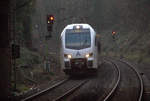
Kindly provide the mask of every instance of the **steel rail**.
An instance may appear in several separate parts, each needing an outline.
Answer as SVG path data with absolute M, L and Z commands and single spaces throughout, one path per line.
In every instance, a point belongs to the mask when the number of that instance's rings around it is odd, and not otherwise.
M 140 94 L 138 100 L 138 101 L 142 101 L 142 98 L 144 90 L 142 89 L 144 89 L 143 80 L 139 73 L 135 68 L 134 66 L 127 62 L 123 60 L 119 59 L 120 62 L 124 63 L 133 69 L 136 73 L 140 81 Z
M 108 61 L 114 65 L 118 72 L 118 76 L 116 84 L 114 86 L 107 96 L 105 97 L 103 101 L 108 101 L 111 97 L 117 88 L 119 84 L 121 76 L 120 74 L 120 70 L 117 64 L 116 64 L 112 61 L 108 59 L 104 59 L 107 61 Z
M 82 82 L 77 85 L 78 86 L 73 87 L 62 95 L 53 100 L 54 101 L 63 101 L 63 99 L 70 95 L 75 91 L 85 84 L 86 82 L 87 84 L 88 80 L 86 80 Z
M 40 96 L 44 94 L 49 91 L 50 91 L 59 86 L 63 84 L 69 80 L 70 79 L 65 79 L 55 84 L 50 87 L 43 90 L 32 95 L 26 98 L 21 100 L 22 101 L 29 101 L 35 98 L 36 97 Z

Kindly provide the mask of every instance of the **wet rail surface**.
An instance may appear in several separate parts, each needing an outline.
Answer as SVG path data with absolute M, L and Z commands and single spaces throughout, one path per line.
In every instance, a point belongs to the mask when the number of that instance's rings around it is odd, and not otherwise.
M 54 101 L 64 101 L 66 98 L 67 97 L 73 93 L 75 91 L 85 84 L 85 83 L 89 81 L 87 80 L 84 81 L 78 84 L 74 87 L 73 87 L 65 93 L 62 95 L 53 100 Z
M 70 79 L 66 79 L 59 82 L 50 87 L 39 92 L 24 99 L 21 100 L 23 101 L 59 101 L 66 97 L 67 96 L 68 96 L 81 86 L 85 84 L 88 80 L 73 80 L 69 78 Z
M 144 85 L 143 80 L 141 76 L 134 66 L 127 62 L 123 60 L 118 60 L 121 62 L 129 66 L 135 73 L 139 81 L 139 94 L 137 96 L 137 101 L 142 101 L 142 99 L 144 91 Z
M 112 88 L 106 95 L 106 97 L 104 97 L 103 101 L 107 101 L 110 100 L 111 96 L 112 97 L 116 90 L 119 85 L 121 76 L 120 77 L 121 73 L 120 75 L 120 70 L 119 66 L 112 61 L 107 59 L 105 61 L 111 62 L 112 64 L 113 66 L 114 64 L 114 69 L 116 69 L 117 70 L 116 75 L 117 75 L 117 79 L 116 82 Z M 99 99 L 96 101 L 101 101 L 103 99 Z
M 105 63 L 106 64 L 111 64 L 112 65 L 108 67 L 110 68 L 113 68 L 110 70 L 115 72 L 113 73 L 111 72 L 106 72 L 107 71 L 109 70 L 105 69 L 105 71 L 100 71 L 99 74 L 103 72 L 105 72 L 104 74 L 102 77 L 102 75 L 98 76 L 97 82 L 98 82 L 99 86 L 95 87 L 95 90 L 94 88 L 90 88 L 93 85 L 91 84 L 90 83 L 90 87 L 86 86 L 84 86 L 84 88 L 86 87 L 86 89 L 81 89 L 83 88 L 80 89 L 80 94 L 74 95 L 75 96 L 67 101 L 142 101 L 143 87 L 143 85 L 142 80 L 140 76 L 134 67 L 129 64 L 128 63 L 121 60 L 107 59 Z M 102 79 L 107 79 L 105 81 L 106 82 L 102 82 Z M 115 75 L 107 75 L 110 74 L 114 74 L 115 73 Z M 99 82 L 98 81 L 98 79 L 101 79 Z M 105 67 L 106 69 L 108 66 L 108 65 Z M 94 80 L 90 80 L 93 81 L 94 83 Z M 111 79 L 113 78 L 115 78 L 115 79 Z M 87 89 L 88 88 L 88 90 L 85 90 Z M 109 78 L 107 77 L 109 76 Z M 112 78 L 110 77 L 112 76 Z M 113 82 L 115 83 L 112 83 Z
M 109 98 L 110 95 L 111 97 L 111 92 L 112 94 L 115 90 L 119 82 L 120 75 L 119 70 L 116 66 L 109 61 L 105 61 L 105 63 L 104 63 L 99 67 L 98 74 L 96 77 L 91 78 L 89 82 L 79 89 L 78 91 L 68 98 L 67 99 L 66 101 L 98 101 L 98 98 L 100 101 L 104 101 L 102 100 Z
M 142 101 L 143 87 L 143 83 L 141 78 L 135 68 L 125 61 L 105 58 L 105 63 L 100 67 L 98 71 L 98 75 L 93 77 L 81 79 L 73 79 L 64 81 L 63 80 L 61 85 L 61 83 L 53 89 L 48 91 L 45 92 L 47 93 L 42 93 L 37 96 L 30 99 L 23 100 L 26 101 L 31 101 L 29 100 L 36 101 L 82 101 Z
M 86 99 L 86 101 L 91 101 L 95 100 L 96 101 L 101 95 L 103 99 L 106 95 L 107 94 L 111 91 L 113 91 L 113 89 L 115 86 L 117 82 L 119 77 L 118 76 L 118 71 L 114 65 L 112 63 L 108 62 L 105 64 L 99 69 L 98 74 L 96 77 L 94 74 L 94 76 L 80 77 L 83 79 L 72 79 L 68 81 L 70 82 L 66 81 L 63 85 L 57 86 L 55 87 L 57 88 L 44 92 L 43 90 L 43 93 L 39 94 L 34 94 L 36 95 L 35 97 L 31 97 L 31 99 L 27 99 L 24 101 L 30 101 L 28 100 L 37 101 L 67 101 L 74 101 L 77 97 L 77 100 L 75 101 L 85 101 L 82 99 Z M 88 82 L 86 81 L 87 79 L 88 81 Z M 51 86 L 50 88 L 52 88 Z M 76 89 L 77 88 L 79 89 Z
M 23 99 L 20 101 L 27 101 L 35 99 L 35 98 L 43 95 L 49 91 L 50 91 L 59 86 L 68 81 L 70 79 L 67 79 L 63 80 L 59 82 L 58 82 L 55 84 L 41 91 L 34 94 Z
M 117 64 L 118 65 L 121 72 L 121 79 L 119 84 L 115 92 L 112 93 L 112 97 L 111 95 L 110 98 L 108 100 L 111 101 L 142 101 L 143 87 L 143 82 L 141 77 L 137 71 L 134 66 L 133 66 L 127 62 L 122 60 L 108 59 L 110 60 L 115 64 Z M 107 100 L 103 100 L 103 101 L 107 101 Z

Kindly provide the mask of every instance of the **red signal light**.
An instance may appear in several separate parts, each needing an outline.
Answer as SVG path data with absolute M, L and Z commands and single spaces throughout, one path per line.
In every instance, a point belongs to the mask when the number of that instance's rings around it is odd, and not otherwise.
M 112 35 L 115 35 L 117 33 L 114 31 L 113 30 Z
M 54 20 L 54 16 L 52 15 L 47 15 L 47 23 L 49 24 L 53 24 Z
M 52 15 L 47 15 L 47 30 L 50 32 L 52 32 L 54 21 L 54 16 Z
M 51 16 L 50 15 L 49 20 L 53 21 L 55 19 L 53 18 L 55 17 Z

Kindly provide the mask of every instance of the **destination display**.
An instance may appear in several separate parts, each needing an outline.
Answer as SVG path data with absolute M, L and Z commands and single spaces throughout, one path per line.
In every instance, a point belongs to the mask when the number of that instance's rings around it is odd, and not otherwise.
M 85 33 L 90 32 L 90 29 L 68 29 L 67 28 L 66 33 Z

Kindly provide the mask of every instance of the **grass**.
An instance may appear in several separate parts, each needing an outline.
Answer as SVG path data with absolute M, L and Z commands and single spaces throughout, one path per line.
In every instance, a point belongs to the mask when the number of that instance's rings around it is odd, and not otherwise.
M 28 88 L 25 84 L 17 83 L 16 86 L 16 90 L 17 88 L 16 94 L 18 94 L 18 93 L 27 91 L 31 88 L 29 86 Z M 13 89 L 15 84 L 13 83 L 11 83 L 12 88 L 11 86 L 12 90 Z
M 109 53 L 103 52 L 102 51 L 101 56 L 105 56 L 116 57 L 120 57 L 120 54 L 124 54 L 122 55 L 128 60 L 139 63 L 144 63 L 149 64 L 150 62 L 150 56 L 146 53 L 141 53 L 138 51 L 134 52 L 130 53 L 132 52 L 128 53 L 125 53 L 127 54 L 121 53 L 117 54 L 113 52 L 107 52 Z
M 18 90 L 22 92 L 29 90 L 30 88 L 23 84 L 18 84 L 17 87 Z
M 136 62 L 140 61 L 138 60 L 141 59 L 141 58 L 139 54 L 135 54 L 133 53 L 131 54 L 126 54 L 125 57 L 126 58 L 129 60 L 131 60 Z
M 144 60 L 141 62 L 148 64 L 150 64 L 150 57 L 146 57 L 142 59 Z

